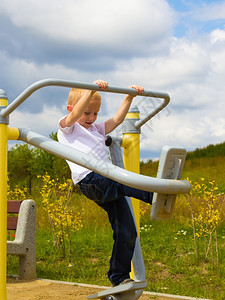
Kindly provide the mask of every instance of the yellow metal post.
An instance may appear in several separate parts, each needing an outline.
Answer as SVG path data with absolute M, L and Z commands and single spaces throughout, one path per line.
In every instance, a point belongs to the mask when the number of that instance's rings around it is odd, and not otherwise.
M 131 108 L 126 117 L 123 123 L 123 139 L 122 143 L 123 151 L 123 156 L 125 169 L 136 173 L 140 173 L 140 166 L 139 162 L 140 158 L 140 130 L 135 128 L 135 123 L 139 118 L 139 111 L 136 106 Z M 140 238 L 140 201 L 131 197 L 133 208 L 137 230 L 139 236 Z M 131 278 L 135 279 L 134 278 L 134 271 L 132 266 Z
M 0 117 L 0 300 L 7 300 L 6 287 L 6 275 L 7 271 L 6 266 L 7 266 L 6 262 L 7 256 L 7 162 L 8 140 L 8 120 Z M 0 89 L 0 110 L 8 105 L 8 100 L 6 94 Z
M 139 112 L 138 108 L 135 106 L 130 109 L 130 110 L 127 115 L 123 124 L 123 140 L 122 144 L 123 150 L 123 156 L 125 169 L 136 173 L 140 173 L 140 162 L 139 164 L 140 158 L 140 131 L 135 128 L 135 122 L 140 119 L 139 118 Z M 139 234 L 140 228 L 140 201 L 136 199 L 132 198 L 132 203 L 136 222 L 137 230 Z

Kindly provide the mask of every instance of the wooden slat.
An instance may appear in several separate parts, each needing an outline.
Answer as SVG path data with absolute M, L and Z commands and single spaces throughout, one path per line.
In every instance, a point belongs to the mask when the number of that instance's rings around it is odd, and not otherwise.
M 7 230 L 16 230 L 17 227 L 18 217 L 9 217 L 8 215 L 7 220 Z
M 9 200 L 11 201 L 7 201 L 7 212 L 10 213 L 19 213 L 20 206 L 22 202 L 23 201 L 13 200 Z
M 18 215 L 21 203 L 22 203 L 22 201 L 14 200 L 11 200 L 7 201 L 7 214 L 8 212 L 7 221 L 7 230 L 16 230 L 17 226 L 18 219 Z M 10 214 L 13 214 L 13 216 L 10 216 Z M 14 215 L 15 213 L 16 215 L 16 216 Z

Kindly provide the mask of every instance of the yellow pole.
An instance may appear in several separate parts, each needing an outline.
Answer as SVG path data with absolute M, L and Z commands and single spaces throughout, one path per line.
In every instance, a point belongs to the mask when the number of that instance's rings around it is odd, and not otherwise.
M 123 153 L 124 163 L 125 169 L 139 174 L 140 172 L 139 160 L 140 156 L 139 138 L 139 134 L 133 134 L 124 134 L 122 146 L 123 148 Z M 135 218 L 138 234 L 139 234 L 140 230 L 140 201 L 134 198 L 131 198 L 134 212 Z
M 6 267 L 7 267 L 6 261 L 7 255 L 7 168 L 8 134 L 8 122 L 6 119 L 0 118 L 0 300 L 7 300 L 6 287 L 6 277 L 7 271 Z M 8 105 L 8 99 L 4 93 L 0 95 L 0 110 Z
M 125 169 L 136 173 L 140 173 L 140 166 L 139 162 L 140 158 L 140 131 L 135 128 L 135 122 L 140 119 L 139 118 L 139 111 L 137 107 L 135 106 L 129 111 L 124 121 L 123 126 L 123 139 L 122 143 L 123 151 L 123 156 Z M 140 238 L 140 201 L 136 199 L 132 198 L 131 197 L 132 202 L 135 219 L 136 223 L 137 229 L 137 231 Z M 135 279 L 134 278 L 134 274 L 133 265 L 132 267 L 131 278 Z

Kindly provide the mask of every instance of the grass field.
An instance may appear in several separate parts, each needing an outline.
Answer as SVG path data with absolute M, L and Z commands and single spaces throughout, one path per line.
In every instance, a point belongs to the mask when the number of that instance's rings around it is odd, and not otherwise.
M 219 300 L 225 299 L 225 227 L 224 220 L 220 222 L 217 228 L 218 262 L 217 264 L 211 255 L 205 259 L 205 238 L 198 239 L 198 260 L 196 256 L 193 235 L 190 207 L 186 196 L 178 196 L 174 216 L 171 220 L 163 221 L 154 221 L 150 219 L 150 206 L 142 205 L 143 214 L 141 220 L 141 242 L 143 255 L 145 263 L 149 291 L 156 292 Z M 78 211 L 82 211 L 82 222 L 83 226 L 80 230 L 73 233 L 71 241 L 71 253 L 67 250 L 67 255 L 63 258 L 62 251 L 55 246 L 51 230 L 39 196 L 32 195 L 37 204 L 38 216 L 37 225 L 37 277 L 102 285 L 110 285 L 107 276 L 108 266 L 112 248 L 112 232 L 108 222 L 106 214 L 93 203 L 82 196 L 74 194 L 73 199 L 73 207 Z M 225 181 L 224 169 L 225 163 L 225 157 L 195 158 L 187 160 L 183 174 L 183 178 L 189 177 L 192 181 L 202 177 L 217 183 L 221 199 L 224 199 Z M 150 163 L 141 165 L 141 173 L 151 176 L 156 176 L 157 163 Z M 16 257 L 8 256 L 8 274 L 18 274 L 18 261 Z M 213 245 L 212 251 L 216 250 Z

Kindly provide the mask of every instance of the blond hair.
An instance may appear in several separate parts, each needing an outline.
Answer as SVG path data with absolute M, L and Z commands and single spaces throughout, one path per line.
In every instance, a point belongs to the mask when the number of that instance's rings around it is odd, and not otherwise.
M 81 98 L 85 93 L 88 90 L 82 89 L 72 88 L 70 91 L 68 98 L 68 105 L 70 105 L 74 106 Z M 96 91 L 92 96 L 91 100 L 100 100 L 101 102 L 101 97 L 98 91 Z

